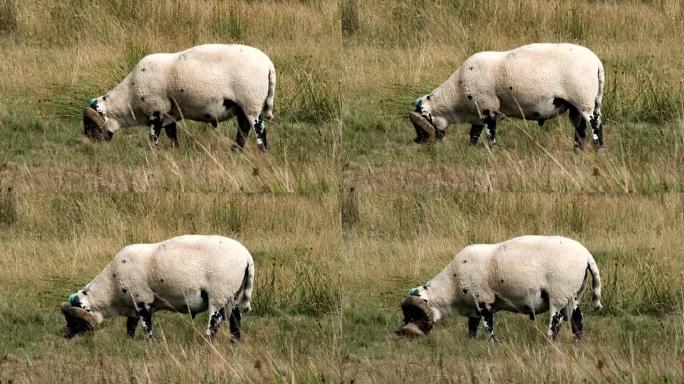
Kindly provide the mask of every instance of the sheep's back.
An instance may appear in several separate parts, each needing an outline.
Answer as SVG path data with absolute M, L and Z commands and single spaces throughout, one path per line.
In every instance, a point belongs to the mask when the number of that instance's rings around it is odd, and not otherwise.
M 494 256 L 493 270 L 490 279 L 490 285 L 498 292 L 511 300 L 522 299 L 544 290 L 552 297 L 562 299 L 570 297 L 578 291 L 583 281 L 587 265 L 589 253 L 582 245 L 574 240 L 558 236 L 523 236 L 498 244 Z
M 158 244 L 154 253 L 149 276 L 149 285 L 158 296 L 181 297 L 188 292 L 205 291 L 211 296 L 218 297 L 230 297 L 240 288 L 246 269 L 251 257 L 245 247 L 235 240 L 219 236 L 203 236 L 191 235 L 174 238 Z

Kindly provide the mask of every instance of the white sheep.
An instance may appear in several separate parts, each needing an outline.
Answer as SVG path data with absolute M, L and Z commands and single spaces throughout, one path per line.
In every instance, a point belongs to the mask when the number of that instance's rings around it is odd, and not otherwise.
M 402 302 L 405 326 L 397 333 L 409 336 L 417 336 L 429 333 L 434 323 L 457 314 L 468 317 L 469 337 L 475 337 L 480 321 L 484 320 L 484 326 L 490 340 L 494 341 L 493 314 L 501 310 L 528 314 L 532 320 L 537 314 L 550 311 L 548 337 L 556 338 L 563 320 L 571 320 L 573 336 L 580 339 L 582 330 L 582 314 L 580 308 L 581 298 L 591 273 L 593 282 L 592 304 L 595 309 L 600 309 L 601 282 L 598 268 L 590 252 L 576 240 L 558 236 L 522 236 L 497 244 L 479 244 L 467 246 L 457 254 L 449 265 L 425 285 L 410 290 L 408 298 Z
M 239 341 L 241 310 L 246 313 L 251 311 L 251 299 L 254 275 L 253 259 L 248 250 L 236 240 L 220 236 L 187 235 L 177 237 L 158 243 L 129 245 L 120 250 L 102 272 L 83 288 L 69 297 L 69 301 L 62 303 L 62 310 L 67 322 L 65 337 L 71 337 L 78 333 L 93 329 L 107 317 L 119 315 L 127 317 L 127 334 L 133 338 L 140 318 L 148 339 L 153 340 L 151 315 L 158 310 L 166 310 L 189 313 L 193 316 L 208 309 L 210 317 L 206 333 L 211 340 L 215 335 L 221 321 L 229 317 L 231 337 Z
M 575 128 L 575 148 L 583 149 L 587 126 L 591 124 L 593 141 L 599 150 L 604 147 L 601 109 L 604 84 L 604 69 L 601 61 L 590 49 L 573 44 L 531 44 L 508 51 L 500 52 L 489 51 L 477 53 L 471 56 L 442 84 L 431 93 L 416 99 L 414 112 L 409 115 L 417 133 L 416 143 L 443 139 L 447 125 L 465 122 L 471 124 L 470 137 L 471 144 L 476 144 L 483 129 L 487 132 L 490 146 L 496 143 L 496 122 L 506 116 L 537 121 L 541 127 L 545 120 L 555 118 L 569 109 L 569 116 Z
M 121 128 L 142 125 L 150 127 L 150 142 L 156 146 L 162 127 L 173 143 L 177 146 L 176 122 L 185 119 L 211 123 L 215 127 L 221 122 L 237 115 L 239 129 L 237 135 L 235 149 L 242 149 L 252 127 L 254 127 L 259 147 L 263 150 L 267 150 L 266 128 L 264 120 L 273 118 L 276 77 L 274 66 L 268 56 L 256 48 L 240 45 L 205 44 L 175 53 L 158 53 L 145 56 L 116 87 L 102 96 L 91 100 L 84 113 L 84 135 L 91 139 L 111 139 L 114 132 Z

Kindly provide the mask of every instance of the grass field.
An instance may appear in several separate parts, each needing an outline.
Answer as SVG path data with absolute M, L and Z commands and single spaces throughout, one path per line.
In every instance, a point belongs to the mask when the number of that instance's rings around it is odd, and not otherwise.
M 0 382 L 73 382 L 76 378 L 99 382 L 499 382 L 681 382 L 684 378 L 684 55 L 679 47 L 684 36 L 684 8 L 679 1 L 570 1 L 555 3 L 527 0 L 514 2 L 306 0 L 276 1 L 141 1 L 131 0 L 55 2 L 0 0 L 0 211 Z M 497 242 L 522 234 L 562 234 L 579 240 L 594 254 L 604 279 L 603 312 L 586 311 L 585 339 L 572 343 L 566 326 L 555 344 L 545 340 L 546 315 L 531 323 L 525 316 L 504 313 L 496 316 L 498 344 L 466 339 L 465 319 L 452 319 L 437 326 L 431 336 L 417 341 L 402 340 L 392 333 L 401 323 L 399 303 L 409 288 L 422 284 L 441 270 L 461 247 L 474 242 Z M 604 104 L 607 151 L 572 152 L 572 127 L 565 116 L 539 128 L 535 122 L 507 121 L 500 124 L 498 149 L 468 145 L 466 125 L 451 126 L 443 143 L 427 146 L 412 144 L 413 130 L 406 117 L 414 99 L 442 83 L 470 53 L 487 49 L 507 49 L 534 41 L 570 41 L 591 47 L 605 63 L 607 83 Z M 97 274 L 123 244 L 158 241 L 183 233 L 216 233 L 237 238 L 251 250 L 257 266 L 253 313 L 243 319 L 244 342 L 230 345 L 224 332 L 213 345 L 202 339 L 207 314 L 194 319 L 164 312 L 156 316 L 157 343 L 126 339 L 123 318 L 109 320 L 94 334 L 65 341 L 59 334 L 64 321 L 58 304 Z M 87 100 L 112 88 L 145 53 L 178 50 L 205 42 L 239 42 L 259 47 L 272 58 L 278 72 L 275 119 L 270 125 L 270 154 L 261 155 L 251 140 L 244 154 L 229 150 L 237 127 L 233 120 L 217 128 L 183 121 L 179 129 L 180 148 L 172 149 L 163 136 L 161 150 L 149 149 L 144 127 L 117 133 L 110 144 L 85 145 L 79 141 L 81 112 Z

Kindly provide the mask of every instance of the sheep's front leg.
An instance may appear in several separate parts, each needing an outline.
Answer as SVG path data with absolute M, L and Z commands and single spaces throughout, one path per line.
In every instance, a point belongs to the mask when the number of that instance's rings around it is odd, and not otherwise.
M 179 146 L 177 136 L 177 129 L 176 122 L 174 122 L 165 126 L 164 127 L 164 128 L 166 135 L 171 141 L 173 147 L 177 147 Z M 158 132 L 156 136 L 159 136 Z
M 154 337 L 152 331 L 152 318 L 151 307 L 143 302 L 139 302 L 136 309 L 140 318 L 142 322 L 143 329 L 145 332 L 146 336 L 149 341 L 154 341 Z
M 478 141 L 482 131 L 484 129 L 484 125 L 480 124 L 474 124 L 471 126 L 470 133 L 470 143 L 473 145 L 477 144 Z
M 241 313 L 239 308 L 236 304 L 231 313 L 229 321 L 230 323 L 230 329 L 231 341 L 236 342 L 240 341 L 241 335 L 241 330 L 240 332 L 241 324 Z
M 495 146 L 496 142 L 496 118 L 494 114 L 487 110 L 485 110 L 484 113 L 485 117 L 483 118 L 483 122 L 486 132 L 488 139 L 489 146 L 491 147 Z
M 137 317 L 127 317 L 126 327 L 127 331 L 127 336 L 132 339 L 135 335 L 137 326 L 139 322 L 140 319 Z
M 159 136 L 161 132 L 162 124 L 161 113 L 157 111 L 153 113 L 153 114 L 149 122 L 150 129 L 149 134 L 149 139 L 150 145 L 154 148 L 158 148 L 159 144 Z
M 487 334 L 487 337 L 490 342 L 494 342 L 496 341 L 494 333 L 493 312 L 490 307 L 485 305 L 481 305 L 479 313 L 484 325 L 485 330 Z
M 469 317 L 468 320 L 468 337 L 470 338 L 474 338 L 476 337 L 478 328 L 481 320 L 481 318 L 476 316 L 477 317 Z

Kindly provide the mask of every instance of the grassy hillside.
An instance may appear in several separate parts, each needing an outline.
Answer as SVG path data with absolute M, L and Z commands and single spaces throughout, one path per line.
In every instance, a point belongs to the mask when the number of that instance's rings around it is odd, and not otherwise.
M 684 35 L 684 7 L 677 1 L 531 1 L 391 1 L 325 0 L 175 1 L 98 0 L 61 2 L 0 0 L 0 209 L 0 378 L 1 382 L 72 382 L 75 377 L 102 382 L 356 382 L 568 382 L 680 382 L 684 376 L 684 122 L 684 55 L 678 47 Z M 411 343 L 392 334 L 402 321 L 398 304 L 408 289 L 426 281 L 443 268 L 459 248 L 474 242 L 492 242 L 528 233 L 568 235 L 584 243 L 596 257 L 604 280 L 603 312 L 587 311 L 585 340 L 573 344 L 566 326 L 558 343 L 545 340 L 546 315 L 533 322 L 517 314 L 496 315 L 498 345 L 465 339 L 465 319 L 454 319 L 436 327 L 433 336 Z M 253 313 L 244 319 L 244 343 L 230 345 L 224 332 L 214 345 L 202 340 L 206 314 L 194 319 L 164 312 L 156 316 L 157 343 L 125 339 L 123 318 L 108 320 L 100 332 L 66 341 L 58 334 L 64 322 L 57 305 L 101 270 L 119 248 L 133 242 L 158 241 L 182 233 L 219 233 L 239 239 L 253 252 L 257 271 Z M 466 125 L 451 126 L 443 143 L 416 146 L 407 116 L 414 99 L 442 83 L 470 53 L 486 49 L 507 49 L 534 41 L 572 41 L 588 46 L 605 61 L 607 82 L 604 106 L 607 151 L 572 152 L 572 129 L 565 116 L 539 128 L 535 122 L 509 121 L 500 124 L 498 149 L 468 145 Z M 118 132 L 110 144 L 81 144 L 81 112 L 88 99 L 110 90 L 146 53 L 179 50 L 204 42 L 241 43 L 257 46 L 271 57 L 278 72 L 275 119 L 270 125 L 270 154 L 261 155 L 251 139 L 244 154 L 230 151 L 237 124 L 231 120 L 214 129 L 205 124 L 182 122 L 179 131 L 180 148 L 172 149 L 164 136 L 161 150 L 149 149 L 144 127 Z

